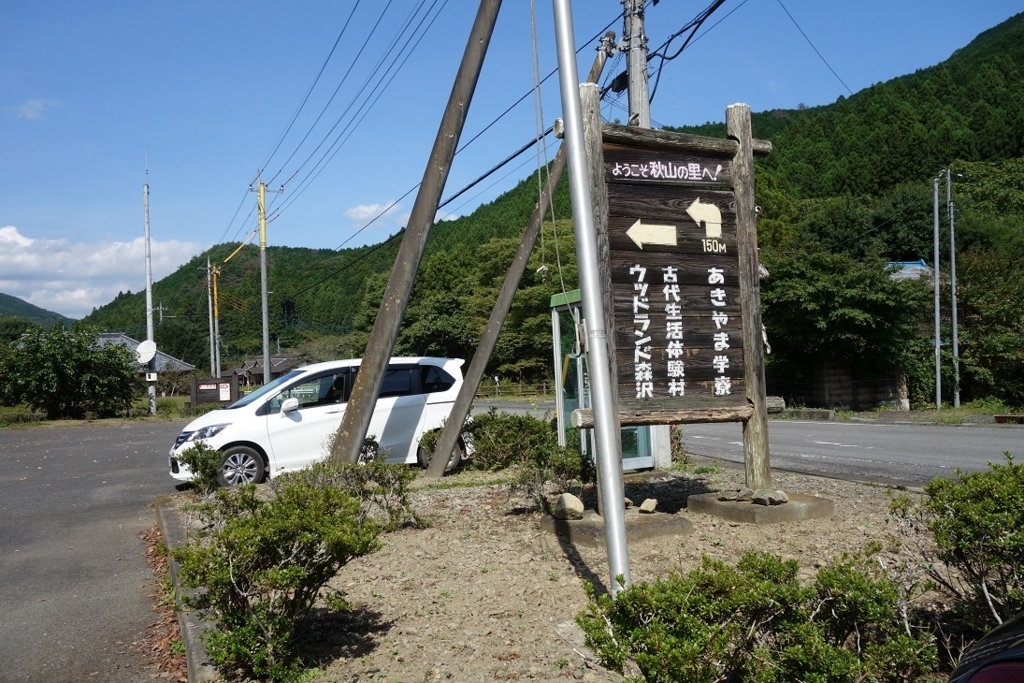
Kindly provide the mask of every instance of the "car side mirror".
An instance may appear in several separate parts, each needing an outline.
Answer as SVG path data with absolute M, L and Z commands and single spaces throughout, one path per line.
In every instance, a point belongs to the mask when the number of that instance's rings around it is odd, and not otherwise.
M 293 397 L 289 397 L 282 402 L 281 409 L 281 413 L 287 413 L 296 410 L 299 406 L 299 402 L 297 398 Z

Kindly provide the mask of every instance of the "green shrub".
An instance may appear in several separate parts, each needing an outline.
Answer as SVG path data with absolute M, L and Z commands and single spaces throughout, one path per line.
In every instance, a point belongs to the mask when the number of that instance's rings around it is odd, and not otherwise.
M 375 439 L 368 437 L 361 451 L 361 464 L 357 466 L 335 466 L 328 463 L 317 463 L 309 468 L 305 476 L 320 486 L 333 486 L 346 491 L 360 500 L 360 518 L 371 518 L 386 531 L 394 531 L 404 526 L 423 527 L 426 523 L 413 509 L 408 499 L 409 492 L 408 485 L 416 476 L 415 470 L 403 464 L 387 464 L 385 454 L 377 454 L 379 448 Z
M 191 481 L 194 488 L 202 495 L 208 495 L 219 487 L 218 476 L 223 456 L 220 451 L 211 448 L 202 442 L 198 442 L 189 448 L 181 452 L 176 458 L 180 463 L 186 465 L 192 473 L 193 477 Z
M 606 595 L 597 597 L 588 585 L 589 605 L 576 619 L 586 634 L 587 643 L 606 664 L 621 672 L 631 661 L 649 683 L 736 681 L 768 683 L 795 681 L 917 681 L 937 669 L 937 651 L 929 636 L 912 632 L 898 621 L 895 602 L 898 591 L 864 556 L 846 557 L 819 570 L 814 584 L 805 587 L 797 581 L 798 564 L 766 553 L 747 552 L 734 568 L 705 556 L 700 567 L 684 575 L 677 573 L 653 583 L 638 583 L 618 593 L 615 600 Z
M 957 479 L 936 478 L 925 486 L 926 498 L 915 502 L 905 496 L 894 499 L 890 506 L 890 513 L 909 539 L 917 538 L 919 529 L 925 528 L 933 534 L 935 546 L 918 545 L 922 567 L 936 584 L 959 603 L 960 616 L 972 627 L 985 630 L 1024 609 L 1024 496 L 1024 465 L 1014 463 L 1011 453 L 1005 453 L 1006 464 L 991 464 L 988 471 L 965 474 L 957 470 Z
M 577 448 L 559 446 L 556 431 L 549 422 L 527 415 L 499 413 L 492 407 L 489 412 L 474 416 L 466 428 L 473 447 L 473 466 L 479 469 L 494 470 L 516 468 L 516 474 L 512 482 L 513 489 L 524 493 L 543 508 L 547 507 L 547 493 L 578 490 L 594 479 L 595 473 L 591 461 L 582 455 Z
M 583 487 L 587 484 L 595 481 L 596 473 L 592 462 L 577 450 L 560 446 L 556 443 L 534 448 L 521 463 L 516 466 L 516 474 L 511 483 L 512 490 L 522 492 L 544 510 L 550 513 L 548 493 L 572 492 L 577 495 L 581 495 Z
M 525 462 L 536 449 L 552 449 L 557 447 L 557 436 L 549 423 L 531 416 L 500 413 L 492 407 L 487 413 L 476 415 L 469 422 L 466 429 L 473 448 L 473 464 L 475 468 L 493 471 L 503 469 Z
M 375 550 L 378 526 L 360 511 L 360 499 L 350 492 L 326 483 L 327 464 L 278 477 L 271 484 L 268 498 L 258 494 L 255 485 L 217 490 L 211 502 L 196 506 L 204 529 L 173 554 L 180 564 L 183 586 L 196 590 L 186 601 L 187 606 L 208 612 L 217 623 L 206 639 L 210 657 L 225 672 L 238 672 L 262 680 L 289 680 L 301 671 L 302 663 L 296 650 L 296 634 L 329 580 L 350 560 Z

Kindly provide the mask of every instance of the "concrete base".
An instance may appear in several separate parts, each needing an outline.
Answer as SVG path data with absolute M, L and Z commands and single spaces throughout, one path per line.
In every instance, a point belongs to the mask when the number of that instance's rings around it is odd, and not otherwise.
M 750 502 L 724 501 L 718 500 L 718 493 L 711 493 L 690 495 L 687 500 L 687 510 L 691 513 L 704 513 L 735 522 L 765 524 L 800 521 L 819 518 L 831 518 L 834 513 L 834 502 L 829 499 L 802 494 L 787 492 L 788 502 L 781 505 L 767 506 Z
M 597 548 L 604 547 L 606 543 L 604 521 L 594 510 L 586 510 L 582 520 L 560 520 L 546 514 L 541 517 L 541 527 L 542 531 L 556 535 L 573 545 Z M 625 519 L 627 542 L 634 542 L 658 537 L 687 535 L 693 533 L 693 527 L 690 521 L 683 516 L 661 513 L 643 514 L 631 509 L 625 511 Z

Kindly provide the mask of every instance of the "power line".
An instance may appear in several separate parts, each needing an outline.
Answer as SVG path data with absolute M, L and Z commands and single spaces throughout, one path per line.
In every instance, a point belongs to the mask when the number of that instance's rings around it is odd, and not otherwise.
M 444 2 L 424 29 L 423 23 L 437 5 L 438 0 L 434 2 L 420 20 L 412 35 L 420 34 L 410 49 L 412 37 L 408 38 L 394 57 L 381 78 L 358 107 L 354 116 L 360 117 L 348 122 L 313 167 L 299 183 L 299 188 L 282 207 L 282 211 L 292 204 L 321 172 L 355 131 L 403 67 L 447 4 L 448 0 Z M 394 46 L 398 39 L 397 35 L 389 50 L 379 61 L 374 70 L 338 119 L 322 140 L 300 165 L 299 170 L 308 163 L 336 129 L 363 95 L 367 86 L 379 70 L 388 56 L 394 52 Z M 411 14 L 410 19 L 399 35 L 405 33 L 411 20 Z M 400 58 L 401 63 L 394 67 Z
M 850 95 L 854 95 L 852 91 L 840 77 L 823 56 L 796 21 L 781 0 L 777 0 L 779 4 L 783 9 L 794 25 L 826 66 L 848 92 Z
M 307 102 L 313 90 L 318 82 L 346 31 L 359 5 L 361 0 L 356 0 L 350 13 L 329 52 L 312 83 L 307 90 L 305 96 L 293 115 L 270 154 L 261 167 L 266 169 L 273 157 L 292 128 L 297 118 Z M 277 174 L 267 183 L 272 184 Z
M 367 35 L 361 47 L 355 51 L 355 55 L 344 75 L 326 103 L 299 143 L 282 165 L 282 168 L 288 164 L 306 141 L 322 118 L 355 67 L 362 55 L 366 53 L 366 48 L 373 36 L 376 32 L 392 3 L 388 0 L 371 30 Z M 302 167 L 301 165 L 284 184 L 290 182 Z
M 655 57 L 661 58 L 657 72 L 655 82 L 648 99 L 652 102 L 657 91 L 663 67 L 666 62 L 674 60 L 686 49 L 703 23 L 723 4 L 725 0 L 715 0 L 687 24 L 673 34 L 658 48 L 649 56 L 648 63 Z M 687 31 L 691 31 L 677 51 L 669 57 L 663 53 L 673 41 Z
M 368 109 L 365 101 L 357 112 L 360 116 L 359 120 L 346 126 L 321 158 L 310 172 L 300 183 L 300 190 L 292 194 L 288 201 L 282 206 L 281 211 L 282 211 L 296 201 L 309 184 L 319 176 L 323 169 L 333 158 L 337 153 L 340 148 L 353 134 L 355 129 L 368 113 L 369 109 L 373 106 L 380 97 L 397 74 L 397 73 L 406 62 L 411 54 L 422 40 L 426 33 L 437 17 L 444 8 L 443 5 L 434 16 L 425 30 L 420 35 L 412 49 L 405 56 L 398 68 L 392 74 L 384 88 L 378 92 L 372 103 L 370 103 Z M 482 129 L 478 132 L 466 142 L 460 146 L 456 153 L 461 152 L 474 142 L 507 115 L 516 107 L 533 94 L 533 89 L 530 89 L 514 102 Z M 584 42 L 575 52 L 578 54 L 604 34 L 618 19 L 617 16 L 589 40 Z M 542 84 L 548 80 L 557 73 L 557 68 L 550 71 L 541 81 Z M 435 2 L 427 12 L 428 16 L 436 4 L 437 0 Z M 340 119 L 331 130 L 332 131 L 336 128 L 340 121 Z M 374 73 L 379 69 L 380 62 L 379 61 Z M 379 81 L 378 86 L 374 88 L 375 92 L 379 87 Z M 365 84 L 361 90 L 360 93 L 365 89 Z M 303 165 L 309 161 L 308 157 Z M 391 67 L 385 72 L 391 71 Z M 408 46 L 408 39 L 405 45 Z M 445 0 L 446 5 L 448 0 Z M 399 51 L 400 56 L 402 51 Z M 405 47 L 403 46 L 403 52 Z
M 366 107 L 366 100 L 360 108 L 362 115 L 359 120 L 354 125 L 350 122 L 342 131 L 325 153 L 310 172 L 300 183 L 300 189 L 291 195 L 284 205 L 278 210 L 277 217 L 300 196 L 310 184 L 337 153 L 341 146 L 350 137 L 355 128 L 365 117 L 369 110 Z M 438 209 L 442 208 L 456 199 L 470 189 L 509 163 L 532 146 L 541 140 L 552 131 L 550 127 L 542 136 L 538 136 L 531 141 L 480 176 L 458 192 L 443 202 L 439 204 Z M 463 150 L 471 144 L 527 98 L 535 92 L 532 88 L 500 114 L 468 141 L 460 147 L 457 153 Z M 336 251 L 341 249 L 357 235 L 362 232 L 375 222 L 382 217 L 402 200 L 417 188 L 419 183 L 411 188 L 397 200 L 396 200 L 361 227 L 340 245 L 336 249 Z M 321 284 L 328 279 L 335 276 L 377 250 L 382 247 L 396 236 L 393 236 L 388 239 L 366 254 L 358 258 L 357 260 L 345 265 L 340 269 L 330 274 L 325 278 L 302 290 L 299 294 L 303 293 Z M 392 73 L 391 77 L 388 81 L 388 85 L 395 76 L 421 41 L 427 30 L 432 26 L 433 22 L 444 8 L 448 1 L 445 0 L 445 4 L 438 11 L 431 20 L 426 29 L 420 35 L 412 49 L 408 51 L 397 70 Z M 408 26 L 412 17 L 418 13 L 418 8 L 423 6 L 424 2 L 421 2 L 415 11 L 410 14 L 410 19 L 407 19 L 405 26 L 392 42 L 391 47 L 379 61 L 373 73 L 379 71 L 380 65 L 392 51 L 395 44 Z M 576 51 L 577 55 L 606 32 L 618 19 L 617 16 L 589 40 L 584 42 Z M 539 82 L 543 83 L 557 72 L 557 68 L 554 68 Z M 353 102 L 357 100 L 360 94 L 364 91 L 366 86 L 374 74 L 370 75 L 362 87 Z M 406 40 L 405 44 L 399 52 L 399 57 L 405 52 L 405 48 L 409 45 L 411 38 Z M 427 17 L 436 5 L 438 0 L 435 0 L 434 4 L 427 11 L 423 18 Z M 371 109 L 384 91 L 381 91 L 369 106 Z M 398 57 L 395 58 L 384 74 L 391 72 L 393 66 Z M 418 27 L 412 34 L 416 35 L 422 25 L 423 20 L 422 18 Z M 380 80 L 371 93 L 375 92 L 380 86 Z M 344 140 L 340 139 L 349 131 L 349 135 Z M 331 130 L 333 131 L 341 121 L 339 120 Z

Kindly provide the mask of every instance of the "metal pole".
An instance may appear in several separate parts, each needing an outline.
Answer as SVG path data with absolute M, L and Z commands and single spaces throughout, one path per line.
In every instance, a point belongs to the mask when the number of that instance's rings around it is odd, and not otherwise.
M 939 178 L 937 175 L 933 180 L 934 231 L 933 237 L 934 249 L 933 261 L 934 275 L 934 329 L 935 381 L 935 400 L 936 410 L 941 410 L 941 362 L 940 339 L 940 285 L 939 262 L 939 217 L 938 192 Z
M 266 242 L 266 220 L 265 193 L 266 185 L 260 180 L 258 184 L 258 205 L 260 240 L 260 256 L 262 304 L 263 348 L 264 384 L 268 384 L 271 380 L 269 332 L 267 265 Z
M 507 274 L 477 348 L 466 372 L 463 385 L 457 397 L 448 420 L 435 448 L 426 476 L 431 477 L 441 477 L 450 463 L 457 441 L 490 358 L 535 245 L 554 194 L 565 168 L 566 162 L 564 147 L 560 147 L 552 163 L 538 204 L 524 233 L 519 247 Z M 601 74 L 614 40 L 614 33 L 609 31 L 603 39 L 587 82 L 596 83 Z M 557 419 L 563 419 L 560 412 Z
M 211 376 L 216 376 L 216 363 L 215 340 L 212 288 L 212 278 L 210 261 L 208 256 L 206 267 L 206 271 L 208 288 L 208 305 L 209 327 L 210 351 L 210 360 Z
M 649 89 L 647 67 L 647 38 L 644 31 L 644 0 L 621 0 L 624 7 L 624 35 L 626 42 L 627 56 L 629 120 L 627 124 L 649 129 L 651 125 L 649 102 Z
M 947 187 L 947 206 L 950 235 L 951 300 L 952 345 L 954 369 L 953 405 L 955 409 L 960 407 L 960 383 L 958 337 L 957 295 L 956 272 L 956 255 L 954 224 L 954 207 L 951 197 L 951 170 L 947 169 L 946 183 Z
M 398 253 L 353 388 L 350 399 L 332 445 L 330 460 L 336 463 L 357 462 L 370 422 L 425 248 L 429 233 L 460 137 L 501 4 L 501 0 L 481 0 L 469 38 Z
M 145 253 L 146 288 L 146 309 L 147 341 L 153 342 L 154 336 L 152 293 L 151 242 L 150 237 L 148 166 L 146 172 L 147 181 L 143 187 L 144 211 Z M 147 390 L 149 411 L 151 415 L 156 415 L 156 389 L 155 382 L 147 381 Z M 155 371 L 155 357 L 147 362 L 147 376 Z
M 631 584 L 629 561 L 625 526 L 621 461 L 617 461 L 615 444 L 620 436 L 619 422 L 613 399 L 614 386 L 610 377 L 603 304 L 597 255 L 598 251 L 585 152 L 582 109 L 578 80 L 570 0 L 553 0 L 560 89 L 565 130 L 564 143 L 571 172 L 569 176 L 582 303 L 587 327 L 587 351 L 594 411 L 597 463 L 610 576 L 609 592 L 614 595 Z

